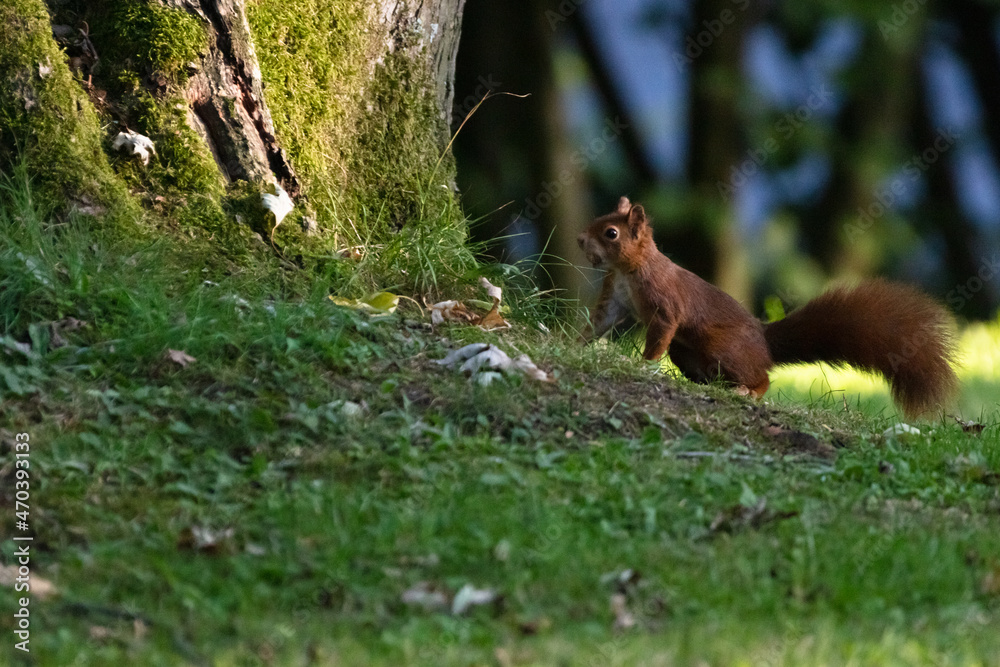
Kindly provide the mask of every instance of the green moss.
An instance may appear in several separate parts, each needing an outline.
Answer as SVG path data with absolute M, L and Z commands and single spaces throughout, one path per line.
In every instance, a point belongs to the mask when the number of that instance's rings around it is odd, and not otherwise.
M 158 99 L 144 91 L 131 97 L 129 107 L 135 130 L 151 138 L 156 148 L 156 155 L 147 166 L 129 156 L 115 156 L 115 166 L 132 187 L 165 195 L 195 192 L 218 201 L 225 188 L 224 180 L 205 142 L 190 126 L 187 119 L 188 109 L 183 99 L 171 97 Z
M 114 176 L 101 146 L 101 132 L 91 103 L 68 69 L 63 54 L 52 39 L 49 18 L 42 0 L 18 0 L 0 4 L 0 23 L 5 27 L 0 33 L 0 163 L 7 164 L 22 159 L 35 181 L 35 191 L 48 210 L 55 210 L 73 204 L 86 211 L 136 212 L 125 190 Z
M 289 153 L 318 222 L 319 236 L 305 238 L 299 225 L 284 223 L 275 236 L 284 247 L 295 247 L 306 256 L 330 256 L 330 251 L 357 245 L 379 249 L 381 257 L 370 262 L 369 268 L 383 272 L 381 284 L 391 281 L 422 292 L 448 269 L 426 272 L 430 262 L 446 263 L 460 272 L 475 264 L 465 247 L 466 227 L 450 183 L 455 168 L 449 156 L 441 160 L 441 139 L 445 134 L 428 72 L 406 55 L 417 46 L 418 34 L 396 36 L 395 51 L 385 56 L 381 51 L 388 40 L 385 26 L 373 19 L 369 6 L 355 0 L 261 0 L 248 6 L 248 16 L 265 84 L 265 91 L 280 143 Z
M 277 0 L 264 0 L 248 7 L 248 18 L 263 76 L 267 100 L 280 142 L 290 155 L 308 196 L 313 201 L 329 231 L 335 234 L 340 230 L 330 228 L 341 185 L 347 180 L 349 164 L 342 149 L 350 143 L 356 121 L 354 110 L 363 84 L 370 35 L 365 34 L 366 8 L 360 2 L 329 0 L 304 0 L 294 3 Z
M 92 37 L 100 46 L 106 61 L 123 65 L 125 69 L 148 73 L 158 72 L 177 82 L 183 82 L 187 76 L 186 70 L 188 62 L 197 61 L 200 53 L 207 50 L 208 44 L 205 28 L 197 18 L 182 9 L 165 6 L 153 0 L 115 0 L 93 2 L 87 11 L 92 20 Z
M 134 192 L 141 194 L 148 209 L 173 226 L 190 233 L 201 229 L 219 245 L 220 250 L 232 258 L 242 257 L 256 244 L 252 237 L 252 217 L 247 215 L 237 218 L 229 205 L 234 193 L 241 200 L 246 197 L 246 190 L 254 191 L 259 204 L 259 185 L 240 182 L 237 188 L 228 188 L 206 144 L 188 123 L 186 105 L 182 99 L 173 97 L 158 98 L 143 91 L 127 98 L 135 129 L 155 142 L 156 154 L 147 165 L 128 155 L 116 154 L 112 159 L 115 168 Z
M 384 63 L 377 66 L 368 93 L 374 102 L 358 123 L 357 141 L 350 148 L 351 184 L 356 188 L 364 188 L 371 201 L 385 202 L 389 225 L 396 230 L 410 223 L 421 224 L 456 210 L 449 206 L 453 196 L 447 185 L 454 168 L 450 159 L 442 161 L 438 139 L 441 123 L 427 73 L 414 69 L 410 60 L 397 52 L 387 56 Z
M 93 86 L 106 94 L 109 104 L 104 107 L 103 123 L 107 129 L 102 143 L 116 173 L 132 192 L 138 195 L 154 219 L 189 232 L 202 229 L 217 240 L 241 236 L 236 229 L 238 225 L 226 212 L 222 202 L 226 184 L 207 145 L 188 122 L 188 106 L 182 95 L 189 62 L 199 60 L 199 53 L 208 49 L 206 30 L 198 18 L 181 9 L 166 6 L 153 0 L 100 0 L 86 4 L 82 14 L 57 14 L 57 20 L 73 23 L 82 19 L 90 25 L 90 37 L 101 58 L 92 75 Z M 111 146 L 122 124 L 152 139 L 156 152 L 147 165 L 130 155 L 114 151 Z M 151 80 L 158 82 L 155 93 L 147 87 Z M 236 238 L 237 247 L 246 245 Z

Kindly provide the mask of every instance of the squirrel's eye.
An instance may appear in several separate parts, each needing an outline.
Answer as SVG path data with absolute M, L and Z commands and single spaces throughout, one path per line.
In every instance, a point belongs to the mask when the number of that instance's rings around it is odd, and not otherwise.
M 609 227 L 604 234 L 607 239 L 613 240 L 617 238 L 618 234 L 618 230 L 613 227 Z

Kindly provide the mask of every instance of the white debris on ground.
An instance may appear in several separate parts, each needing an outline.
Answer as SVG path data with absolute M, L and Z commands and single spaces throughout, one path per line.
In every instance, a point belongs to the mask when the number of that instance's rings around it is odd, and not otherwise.
M 112 146 L 114 150 L 124 150 L 132 155 L 138 156 L 144 164 L 148 166 L 151 155 L 156 153 L 152 140 L 148 137 L 132 131 L 123 131 L 118 134 L 114 140 Z
M 505 352 L 493 345 L 481 343 L 474 343 L 452 351 L 443 359 L 434 361 L 438 364 L 470 375 L 472 380 L 482 385 L 487 385 L 500 377 L 503 372 L 517 372 L 538 381 L 549 382 L 553 379 L 550 375 L 536 366 L 527 355 L 522 355 L 512 360 Z

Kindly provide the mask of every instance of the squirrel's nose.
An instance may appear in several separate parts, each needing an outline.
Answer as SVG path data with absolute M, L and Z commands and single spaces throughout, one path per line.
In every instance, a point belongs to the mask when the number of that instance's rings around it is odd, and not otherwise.
M 584 250 L 585 240 L 585 234 L 581 233 L 577 238 L 577 242 L 580 248 Z

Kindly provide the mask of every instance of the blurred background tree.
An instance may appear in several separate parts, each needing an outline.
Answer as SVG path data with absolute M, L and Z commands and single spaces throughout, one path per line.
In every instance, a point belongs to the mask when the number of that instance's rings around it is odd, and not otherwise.
M 585 295 L 593 273 L 573 267 L 584 263 L 572 240 L 593 215 L 607 212 L 623 193 L 645 204 L 654 219 L 658 244 L 675 260 L 725 289 L 758 314 L 765 297 L 777 294 L 788 308 L 818 293 L 828 281 L 885 275 L 922 285 L 968 320 L 993 315 L 1000 293 L 1000 3 L 981 0 L 902 0 L 886 4 L 847 0 L 756 2 L 745 0 L 539 0 L 517 5 L 469 0 L 458 58 L 453 130 L 489 89 L 532 95 L 528 98 L 499 97 L 488 100 L 467 123 L 455 143 L 459 185 L 467 212 L 479 220 L 474 232 L 500 261 L 539 261 L 539 276 L 572 296 Z

